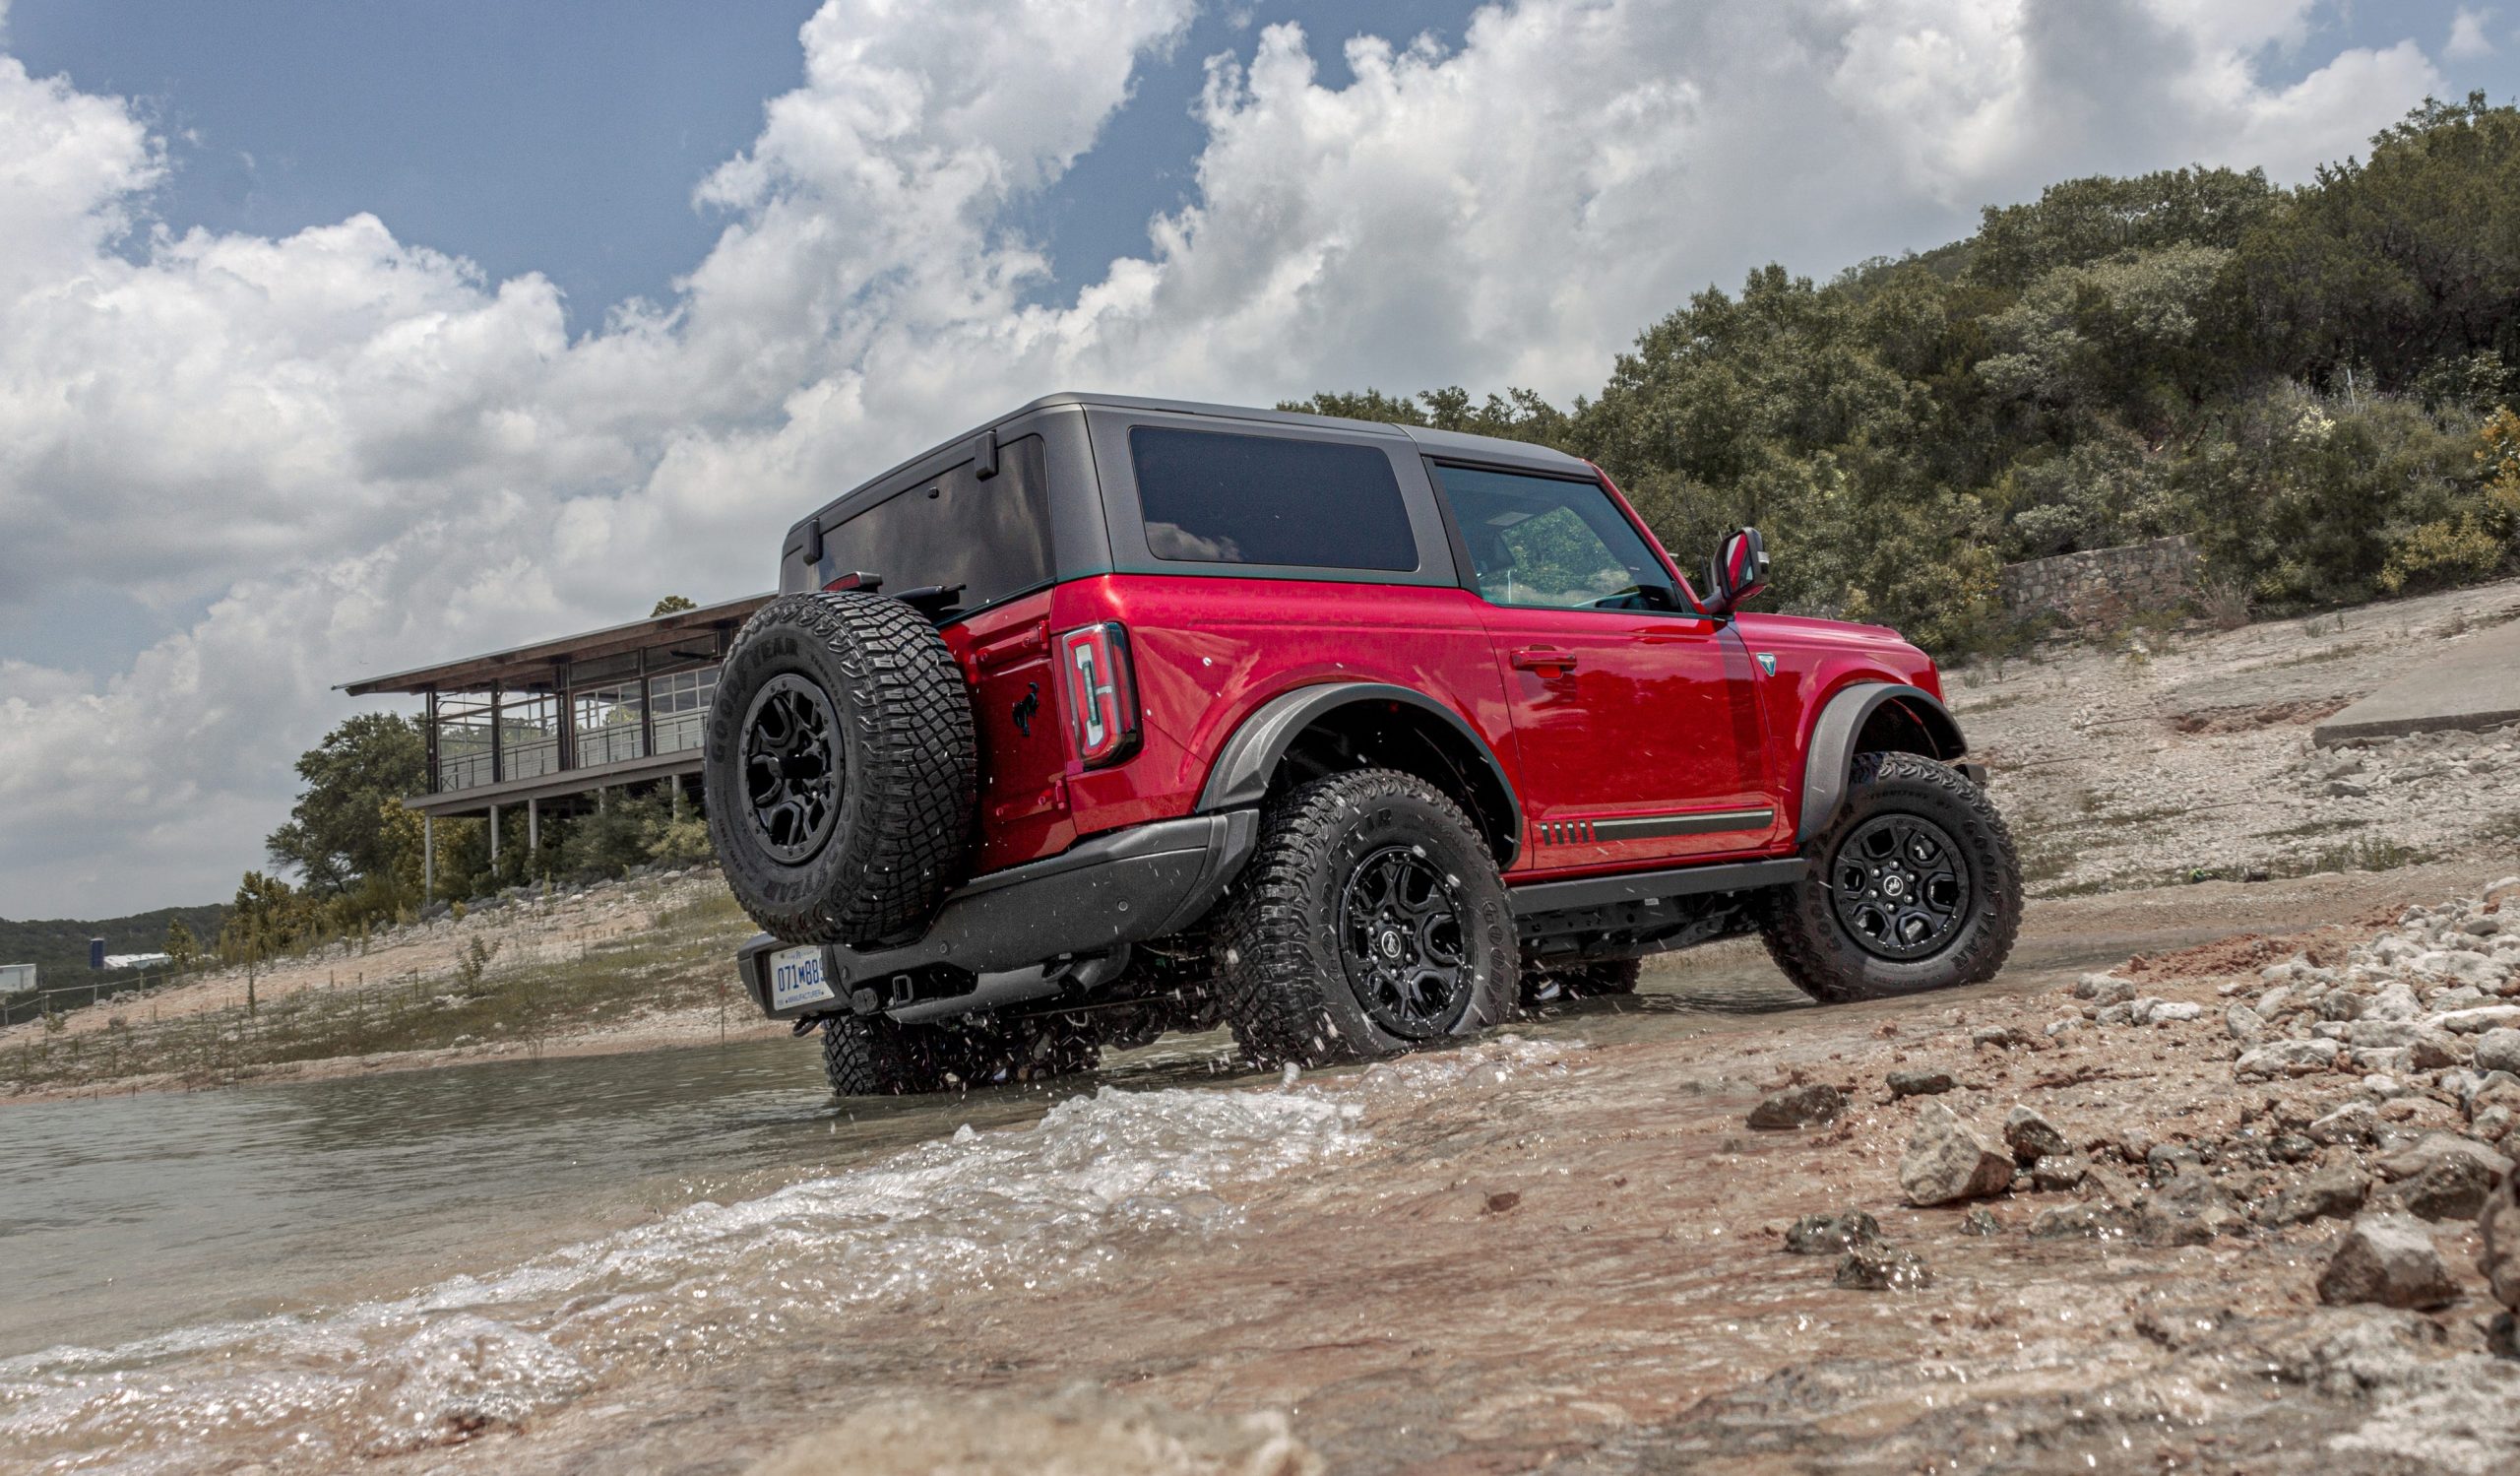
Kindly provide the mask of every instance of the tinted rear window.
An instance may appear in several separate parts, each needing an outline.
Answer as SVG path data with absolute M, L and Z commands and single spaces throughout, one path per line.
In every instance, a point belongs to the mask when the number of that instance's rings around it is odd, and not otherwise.
M 815 574 L 817 588 L 852 571 L 880 575 L 884 592 L 898 594 L 920 586 L 964 586 L 958 605 L 971 611 L 1052 582 L 1053 568 L 1049 541 L 1044 449 L 1040 436 L 1026 436 L 1000 446 L 1000 476 L 981 481 L 972 462 L 897 493 L 826 531 L 824 558 Z
M 1404 572 L 1418 567 L 1415 541 L 1390 459 L 1377 448 L 1276 437 L 1140 426 L 1129 434 L 1149 550 L 1166 560 L 1296 566 Z

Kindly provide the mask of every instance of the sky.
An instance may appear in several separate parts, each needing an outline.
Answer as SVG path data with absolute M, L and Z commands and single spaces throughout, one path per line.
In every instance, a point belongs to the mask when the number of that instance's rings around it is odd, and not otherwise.
M 713 601 L 771 587 L 777 539 L 793 518 L 909 452 L 1052 389 L 1096 389 L 1264 404 L 1323 389 L 1529 386 L 1562 403 L 1594 389 L 1638 331 L 1697 291 L 1772 259 L 1809 276 L 1966 235 L 1983 206 L 2029 199 L 2054 179 L 2191 163 L 2260 165 L 2290 183 L 2350 153 L 2426 96 L 2520 96 L 2520 6 L 2289 0 L 736 0 L 705 5 L 0 0 L 0 917 L 96 917 L 227 896 L 294 797 L 293 758 L 358 706 L 333 689 L 349 678 L 639 616 L 664 592 Z

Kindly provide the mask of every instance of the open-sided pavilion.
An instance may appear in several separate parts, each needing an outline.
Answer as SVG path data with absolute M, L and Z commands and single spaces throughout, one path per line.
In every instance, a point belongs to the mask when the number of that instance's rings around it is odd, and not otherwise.
M 427 747 L 428 790 L 404 802 L 423 817 L 425 889 L 435 896 L 435 818 L 485 817 L 492 858 L 500 852 L 502 815 L 522 809 L 527 847 L 539 850 L 542 818 L 601 808 L 613 791 L 648 793 L 664 787 L 680 802 L 700 786 L 705 723 L 719 671 L 737 629 L 773 596 L 765 593 L 557 639 L 346 683 L 342 689 L 351 695 L 410 694 L 425 700 L 420 721 Z

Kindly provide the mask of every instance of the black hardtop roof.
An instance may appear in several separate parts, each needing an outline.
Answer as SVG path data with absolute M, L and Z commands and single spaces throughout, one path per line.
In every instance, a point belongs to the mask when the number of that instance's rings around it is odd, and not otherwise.
M 1294 425 L 1310 425 L 1352 432 L 1406 436 L 1435 456 L 1524 464 L 1543 464 L 1558 470 L 1589 476 L 1592 470 L 1583 460 L 1552 448 L 1524 441 L 1389 422 L 1190 401 L 1068 391 L 1045 395 L 991 423 L 1002 423 L 1040 409 L 1069 406 L 1148 411 Z
M 1502 438 L 1378 421 L 1201 402 L 1080 391 L 1061 391 L 1043 396 L 937 443 L 857 483 L 824 505 L 824 512 L 980 435 L 1039 411 L 1065 408 L 1100 408 L 1198 416 L 1250 422 L 1312 426 L 1413 440 L 1428 455 L 1519 467 L 1564 476 L 1591 477 L 1593 469 L 1581 459 L 1546 446 Z

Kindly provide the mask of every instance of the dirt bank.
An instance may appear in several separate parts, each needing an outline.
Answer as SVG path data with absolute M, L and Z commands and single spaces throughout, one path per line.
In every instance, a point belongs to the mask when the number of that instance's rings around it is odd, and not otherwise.
M 2503 583 L 2302 619 L 2266 621 L 2226 632 L 2182 631 L 2105 648 L 2068 647 L 2032 660 L 1981 664 L 1946 674 L 1947 695 L 1979 754 L 1991 765 L 2036 897 L 2159 885 L 2199 872 L 2234 877 L 2343 869 L 2390 869 L 2416 861 L 2510 851 L 2520 836 L 2520 730 L 2421 736 L 2320 751 L 2310 744 L 2313 724 L 2422 663 L 2455 655 L 2466 637 L 2520 616 L 2520 583 Z

